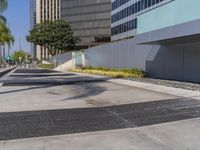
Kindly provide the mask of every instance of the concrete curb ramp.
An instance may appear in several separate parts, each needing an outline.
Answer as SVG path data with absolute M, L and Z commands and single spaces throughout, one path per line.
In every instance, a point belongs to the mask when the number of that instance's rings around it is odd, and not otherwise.
M 0 77 L 4 76 L 6 74 L 15 68 L 13 66 L 12 68 L 4 69 L 5 70 L 0 70 Z

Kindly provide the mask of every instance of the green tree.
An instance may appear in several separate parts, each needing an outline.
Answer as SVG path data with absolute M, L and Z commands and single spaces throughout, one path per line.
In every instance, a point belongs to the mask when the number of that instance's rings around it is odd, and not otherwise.
M 62 20 L 50 21 L 49 20 L 42 23 L 38 24 L 32 29 L 27 37 L 27 41 L 43 47 L 47 48 L 50 55 L 51 54 L 53 56 L 63 52 L 72 51 L 78 39 L 74 37 L 73 32 L 69 24 Z
M 21 50 L 19 51 L 15 51 L 13 55 L 13 57 L 14 61 L 18 63 L 23 62 L 25 61 L 27 54 L 27 53 Z
M 14 42 L 14 38 L 13 35 L 12 35 L 10 30 L 6 25 L 6 20 L 4 16 L 2 16 L 2 12 L 3 12 L 7 9 L 8 5 L 8 4 L 7 0 L 0 0 L 0 48 L 2 45 L 4 49 L 6 44 L 7 44 L 9 48 Z
M 4 23 L 0 21 L 0 46 L 5 46 L 3 45 L 7 44 L 9 48 L 11 45 L 12 44 L 14 43 L 14 38 L 11 33 L 9 29 Z

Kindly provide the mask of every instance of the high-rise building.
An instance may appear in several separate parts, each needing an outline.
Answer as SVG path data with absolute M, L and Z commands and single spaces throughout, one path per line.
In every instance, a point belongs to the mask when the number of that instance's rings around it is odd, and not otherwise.
M 112 4 L 111 23 L 111 28 L 112 36 L 111 40 L 113 41 L 122 39 L 134 37 L 136 35 L 137 25 L 137 16 L 141 14 L 156 8 L 173 0 L 112 0 Z
M 30 28 L 32 29 L 36 24 L 36 0 L 30 0 Z
M 34 29 L 33 28 L 36 24 L 36 0 L 30 0 L 30 29 Z M 31 51 L 31 55 L 34 57 L 36 57 L 36 46 L 35 45 L 31 43 L 30 46 Z
M 70 24 L 75 36 L 77 36 L 80 40 L 79 44 L 78 42 L 76 48 L 77 49 L 82 49 L 108 42 L 110 42 L 111 30 L 110 20 L 111 18 L 111 0 L 61 0 L 61 18 Z
M 60 0 L 36 0 L 36 24 L 43 22 L 46 20 L 56 20 L 60 19 Z M 49 54 L 47 49 L 39 46 L 36 46 L 36 57 L 40 60 L 44 59 L 48 59 L 49 58 Z

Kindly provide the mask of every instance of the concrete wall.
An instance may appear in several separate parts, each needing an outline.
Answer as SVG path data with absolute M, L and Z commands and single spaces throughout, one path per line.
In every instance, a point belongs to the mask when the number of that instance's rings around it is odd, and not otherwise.
M 200 84 L 200 42 L 195 42 L 174 44 L 161 46 L 157 45 L 137 45 L 134 39 L 129 39 L 131 40 L 126 40 L 96 47 L 89 49 L 85 51 L 85 55 L 86 65 L 91 66 L 101 66 L 119 68 L 127 67 L 132 68 L 139 68 L 147 72 L 147 75 L 154 78 L 161 78 L 178 80 L 182 81 L 199 82 Z
M 120 68 L 125 67 L 136 68 L 140 68 L 144 70 L 145 70 L 145 63 L 151 50 L 152 46 L 136 45 L 135 40 L 131 39 L 130 40 L 126 40 L 109 44 L 99 46 L 91 48 L 85 51 L 85 55 L 86 65 L 97 66 L 113 67 Z
M 56 64 L 57 63 L 59 65 L 71 60 L 73 57 L 73 53 L 71 52 L 67 52 L 69 53 L 65 53 L 60 55 L 53 56 L 48 60 L 52 63 L 54 63 L 56 59 Z
M 51 63 L 55 63 L 56 60 L 57 67 L 54 69 L 57 71 L 66 71 L 70 69 L 74 69 L 75 67 L 75 53 L 73 52 L 70 52 L 66 53 L 59 55 L 51 57 L 49 60 Z
M 74 69 L 75 67 L 75 59 L 74 58 L 62 64 L 57 66 L 54 70 L 63 72 L 69 70 L 70 69 Z

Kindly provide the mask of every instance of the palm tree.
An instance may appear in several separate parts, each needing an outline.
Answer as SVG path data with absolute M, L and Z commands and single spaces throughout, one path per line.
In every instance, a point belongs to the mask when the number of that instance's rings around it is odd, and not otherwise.
M 8 45 L 8 47 L 12 46 L 10 45 L 13 44 L 14 40 L 14 38 L 11 33 L 8 27 L 1 21 L 0 22 L 0 45 L 6 45 L 4 44 Z
M 4 22 L 5 24 L 6 22 L 6 18 L 3 16 L 2 15 L 3 12 L 7 9 L 8 5 L 8 1 L 6 0 L 0 0 L 0 20 Z
M 14 41 L 14 38 L 11 33 L 9 29 L 6 25 L 6 24 L 1 21 L 0 22 L 0 50 L 2 54 L 1 56 L 2 56 L 0 59 L 1 60 L 0 63 L 3 61 L 4 64 L 5 50 L 5 45 L 7 45 L 9 49 L 12 43 L 13 45 Z
M 8 5 L 8 1 L 6 0 L 0 0 L 0 13 L 2 13 L 7 9 Z
M 6 44 L 9 48 L 14 42 L 14 38 L 11 33 L 10 29 L 6 26 L 6 18 L 3 16 L 2 15 L 3 12 L 7 9 L 8 5 L 8 1 L 6 0 L 0 0 L 0 51 L 2 46 L 3 48 L 3 54 L 5 54 L 5 46 Z

